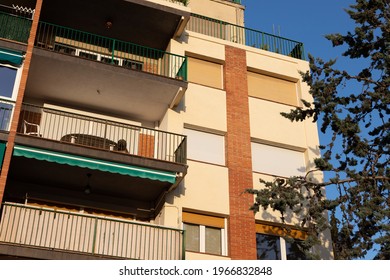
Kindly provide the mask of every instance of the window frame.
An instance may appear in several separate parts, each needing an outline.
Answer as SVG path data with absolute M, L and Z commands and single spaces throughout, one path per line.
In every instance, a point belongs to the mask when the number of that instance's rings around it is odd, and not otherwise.
M 284 237 L 286 235 L 294 239 L 295 242 L 299 242 L 304 240 L 309 236 L 306 230 L 295 226 L 291 226 L 288 232 L 280 225 L 268 222 L 262 221 L 264 222 L 256 221 L 256 251 L 258 246 L 257 239 L 257 235 L 270 236 L 276 237 L 279 243 L 280 253 L 280 260 L 287 260 L 287 245 L 288 243 Z
M 3 67 L 11 69 L 16 70 L 16 73 L 13 85 L 12 94 L 11 92 L 11 97 L 1 96 L 0 94 L 0 99 L 2 99 L 12 101 L 16 101 L 16 100 L 18 93 L 19 86 L 21 81 L 22 71 L 22 67 L 18 67 L 10 65 L 11 64 L 0 63 L 0 67 Z
M 208 215 L 200 214 L 184 211 L 182 218 L 182 229 L 185 230 L 186 225 L 195 226 L 199 227 L 199 234 L 198 238 L 199 242 L 198 246 L 199 250 L 198 251 L 188 250 L 189 252 L 193 252 L 214 255 L 223 256 L 227 256 L 228 252 L 227 245 L 227 219 L 225 218 L 212 215 Z M 206 228 L 216 229 L 220 230 L 220 253 L 213 253 L 207 252 L 206 243 Z M 186 240 L 188 240 L 188 236 L 186 236 Z M 186 248 L 187 251 L 187 245 Z
M 287 242 L 282 236 L 279 236 L 269 235 L 261 233 L 256 233 L 256 235 L 272 236 L 276 237 L 279 242 L 280 255 L 280 259 L 257 259 L 260 260 L 296 260 L 294 259 L 288 259 L 287 249 L 287 245 L 292 243 Z M 299 242 L 300 240 L 298 239 L 294 239 L 294 242 Z M 257 242 L 256 244 L 256 250 L 257 248 Z
M 5 131 L 9 131 L 13 117 L 15 106 L 14 107 L 17 98 L 20 84 L 21 80 L 23 66 L 19 66 L 19 67 L 4 63 L 0 63 L 0 67 L 8 68 L 11 69 L 16 70 L 15 78 L 14 79 L 11 97 L 3 96 L 0 95 L 0 104 L 5 104 L 12 108 L 8 108 L 4 107 L 6 110 L 10 110 L 8 123 L 6 123 L 3 127 L 3 120 L 1 120 L 0 129 L 0 130 Z M 0 111 L 1 115 L 3 115 L 2 111 L 1 113 Z M 1 105 L 0 106 L 2 109 Z

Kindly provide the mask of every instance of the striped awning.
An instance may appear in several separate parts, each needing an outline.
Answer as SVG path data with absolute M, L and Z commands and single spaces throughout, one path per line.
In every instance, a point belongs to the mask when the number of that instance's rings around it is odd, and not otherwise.
M 174 172 L 162 171 L 136 166 L 101 160 L 80 156 L 41 149 L 24 146 L 15 145 L 13 155 L 16 156 L 21 156 L 38 160 L 43 160 L 60 164 L 64 164 L 106 172 L 114 173 L 153 180 L 172 183 L 173 184 L 176 180 L 176 175 Z
M 23 52 L 13 51 L 9 50 L 0 48 L 0 62 L 3 63 L 12 65 L 17 66 L 21 65 L 23 61 L 24 57 L 22 53 Z

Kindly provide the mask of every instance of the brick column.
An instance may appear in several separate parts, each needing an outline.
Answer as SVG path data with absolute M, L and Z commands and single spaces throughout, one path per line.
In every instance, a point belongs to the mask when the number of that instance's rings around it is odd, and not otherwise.
M 0 207 L 3 200 L 4 192 L 13 151 L 16 132 L 17 130 L 21 108 L 24 96 L 29 71 L 36 34 L 37 29 L 43 0 L 37 0 L 35 10 L 34 16 L 31 28 L 26 52 L 25 56 L 21 78 L 13 115 L 10 127 L 10 131 L 8 137 L 6 150 L 4 155 L 4 159 L 1 171 L 0 178 Z
M 245 50 L 234 48 L 235 47 L 225 46 L 225 60 L 224 75 L 227 105 L 227 123 L 226 152 L 227 164 L 229 175 L 229 185 L 230 209 L 228 233 L 229 233 L 229 251 L 232 259 L 256 259 L 256 246 L 255 223 L 254 214 L 249 209 L 253 202 L 253 196 L 243 194 L 244 189 L 253 187 L 250 134 L 249 103 L 248 96 L 247 75 L 246 54 Z

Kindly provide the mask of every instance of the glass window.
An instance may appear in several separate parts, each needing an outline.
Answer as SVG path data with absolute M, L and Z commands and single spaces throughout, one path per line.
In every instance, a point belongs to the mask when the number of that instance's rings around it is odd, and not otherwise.
M 199 225 L 184 223 L 185 236 L 186 242 L 186 250 L 190 251 L 210 254 L 221 255 L 225 255 L 226 253 L 223 248 L 223 229 L 219 228 L 211 227 L 203 225 Z
M 13 105 L 13 104 L 1 101 L 0 102 L 0 130 L 3 131 L 8 131 L 9 129 L 9 125 L 12 117 Z
M 7 67 L 3 66 L 0 65 L 0 96 L 3 97 L 12 98 L 15 81 L 17 72 L 17 69 Z
M 221 249 L 222 240 L 221 235 L 221 229 L 217 228 L 207 227 L 205 227 L 205 252 L 207 253 L 221 255 L 222 252 Z
M 298 244 L 298 243 L 302 241 L 296 240 L 295 239 L 294 243 L 290 243 L 286 241 L 286 250 L 287 260 L 306 260 L 306 257 L 304 253 L 299 249 Z
M 275 236 L 256 233 L 257 255 L 257 259 L 264 260 L 279 260 L 281 259 L 280 238 L 281 237 Z
M 199 240 L 200 234 L 199 225 L 184 224 L 184 229 L 186 232 L 186 248 L 187 250 L 199 252 L 200 250 L 200 238 Z

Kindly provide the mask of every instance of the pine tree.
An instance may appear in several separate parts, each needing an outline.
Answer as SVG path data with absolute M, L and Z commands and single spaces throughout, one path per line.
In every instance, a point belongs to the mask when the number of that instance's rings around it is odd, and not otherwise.
M 389 152 L 390 144 L 390 68 L 390 0 L 358 0 L 345 11 L 355 23 L 355 29 L 345 35 L 332 34 L 325 37 L 332 42 L 333 47 L 344 46 L 346 50 L 341 54 L 347 59 L 361 61 L 364 66 L 355 73 L 336 69 L 336 60 L 324 61 L 320 58 L 309 56 L 310 72 L 302 73 L 302 78 L 310 87 L 310 93 L 314 101 L 310 102 L 302 100 L 304 107 L 281 114 L 292 121 L 302 121 L 310 118 L 320 123 L 321 132 L 331 136 L 331 141 L 320 146 L 322 157 L 315 160 L 315 168 L 302 177 L 293 177 L 286 180 L 277 179 L 272 182 L 263 182 L 265 189 L 247 191 L 255 195 L 256 199 L 252 208 L 255 212 L 269 207 L 281 213 L 282 221 L 286 211 L 292 211 L 301 220 L 301 226 L 309 228 L 309 237 L 304 247 L 305 250 L 319 243 L 319 234 L 330 226 L 335 259 L 350 259 L 363 258 L 371 248 L 378 248 L 376 259 L 390 259 L 390 156 Z M 327 179 L 323 182 L 316 182 L 311 175 L 318 170 L 323 172 Z M 323 191 L 330 188 L 337 190 L 338 196 L 333 199 L 326 198 Z M 330 222 L 324 217 L 324 213 L 331 213 Z

